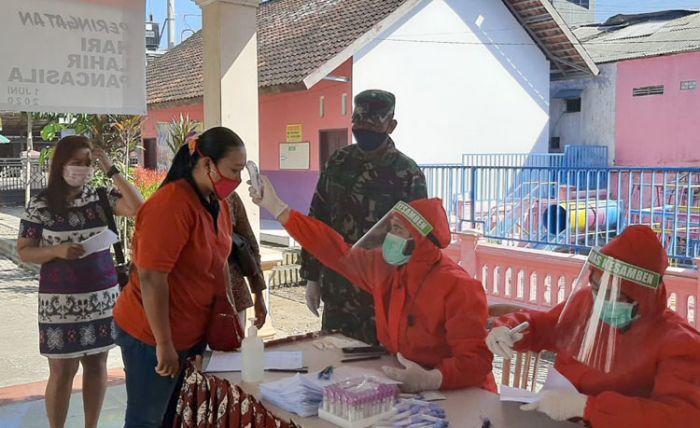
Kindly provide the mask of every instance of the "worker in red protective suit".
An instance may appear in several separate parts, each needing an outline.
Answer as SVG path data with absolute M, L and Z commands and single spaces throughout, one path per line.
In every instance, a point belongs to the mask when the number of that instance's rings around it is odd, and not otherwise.
M 385 367 L 386 374 L 402 382 L 402 389 L 408 392 L 469 387 L 480 387 L 495 392 L 496 388 L 492 373 L 492 355 L 485 346 L 487 311 L 487 304 L 483 287 L 453 261 L 443 255 L 440 249 L 450 244 L 451 235 L 446 215 L 439 199 L 421 199 L 408 203 L 400 202 L 353 246 L 347 244 L 339 234 L 322 222 L 291 210 L 277 196 L 268 179 L 263 177 L 263 194 L 251 187 L 251 195 L 255 203 L 271 212 L 284 226 L 293 238 L 322 263 L 374 296 L 378 338 L 391 353 L 396 354 L 404 368 Z
M 557 420 L 582 419 L 594 428 L 649 427 L 700 427 L 700 334 L 666 306 L 666 290 L 661 278 L 668 265 L 666 253 L 653 231 L 646 226 L 636 225 L 628 228 L 599 252 L 592 251 L 578 279 L 576 288 L 567 301 L 546 312 L 519 312 L 499 318 L 487 339 L 487 345 L 496 354 L 508 358 L 516 351 L 533 351 L 550 350 L 558 353 L 555 368 L 573 383 L 578 392 L 545 391 L 541 401 L 523 406 L 522 410 L 538 410 Z M 511 333 L 509 329 L 525 321 L 530 322 L 525 334 Z

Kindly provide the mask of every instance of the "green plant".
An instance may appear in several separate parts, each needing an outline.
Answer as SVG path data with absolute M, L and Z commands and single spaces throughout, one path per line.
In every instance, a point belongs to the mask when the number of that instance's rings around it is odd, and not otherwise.
M 184 116 L 181 113 L 178 119 L 173 119 L 169 126 L 170 139 L 167 143 L 174 156 L 178 152 L 180 148 L 185 142 L 188 136 L 195 132 L 200 131 L 202 123 L 189 118 L 189 114 Z
M 49 165 L 54 153 L 55 149 L 54 147 L 46 147 L 48 148 L 43 148 L 40 152 L 39 158 L 39 162 L 41 169 L 45 168 Z
M 66 129 L 66 125 L 62 123 L 54 122 L 48 124 L 42 129 L 41 134 L 43 141 L 53 141 L 62 131 Z
M 130 154 L 140 147 L 141 136 L 141 132 L 145 118 L 140 116 L 113 116 L 113 121 L 111 125 L 112 134 L 110 150 L 109 152 L 113 159 L 118 159 L 123 167 L 122 171 L 127 171 L 130 164 L 129 160 Z

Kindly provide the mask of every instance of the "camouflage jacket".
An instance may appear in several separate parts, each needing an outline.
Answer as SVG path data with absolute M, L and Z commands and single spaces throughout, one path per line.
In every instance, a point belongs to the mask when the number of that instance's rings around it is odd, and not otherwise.
M 348 243 L 355 243 L 399 201 L 410 201 L 427 197 L 425 177 L 416 163 L 397 149 L 391 140 L 386 151 L 375 159 L 367 160 L 365 153 L 354 144 L 337 150 L 329 159 L 325 170 L 320 176 L 310 209 L 309 215 L 322 221 L 341 234 Z M 301 265 L 301 275 L 305 280 L 318 281 L 320 276 L 321 264 L 313 257 L 303 250 Z

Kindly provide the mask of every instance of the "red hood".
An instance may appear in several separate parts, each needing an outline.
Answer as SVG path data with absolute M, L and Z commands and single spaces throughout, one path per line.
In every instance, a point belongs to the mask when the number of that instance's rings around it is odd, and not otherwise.
M 431 199 L 421 199 L 410 202 L 410 205 L 424 217 L 433 227 L 432 232 L 426 237 L 422 236 L 415 228 L 409 225 L 409 227 L 416 241 L 416 249 L 412 256 L 412 261 L 428 262 L 430 264 L 438 259 L 441 253 L 440 249 L 445 248 L 451 243 L 451 234 L 448 219 L 441 200 L 436 197 Z M 403 223 L 408 225 L 408 221 Z
M 668 265 L 668 257 L 655 232 L 647 226 L 641 225 L 630 225 L 620 235 L 601 249 L 601 253 L 632 265 L 640 267 L 663 275 Z M 640 314 L 646 316 L 661 312 L 666 308 L 666 290 L 663 281 L 657 291 L 628 281 L 622 281 L 622 291 L 630 298 L 638 302 Z

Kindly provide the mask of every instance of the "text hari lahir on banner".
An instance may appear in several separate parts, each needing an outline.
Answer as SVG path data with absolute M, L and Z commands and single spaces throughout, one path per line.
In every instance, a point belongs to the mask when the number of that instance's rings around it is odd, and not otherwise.
M 146 113 L 145 96 L 145 0 L 3 0 L 0 18 L 0 111 L 17 111 L 85 113 L 142 114 Z

